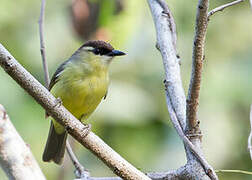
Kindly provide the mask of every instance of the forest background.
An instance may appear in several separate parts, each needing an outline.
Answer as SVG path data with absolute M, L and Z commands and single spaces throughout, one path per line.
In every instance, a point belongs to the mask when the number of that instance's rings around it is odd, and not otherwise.
M 90 38 L 95 38 L 107 40 L 116 48 L 126 52 L 127 56 L 115 60 L 111 67 L 111 85 L 106 99 L 100 105 L 89 121 L 92 125 L 92 130 L 96 133 L 115 150 L 138 168 L 145 172 L 175 169 L 186 161 L 184 153 L 183 145 L 169 122 L 169 117 L 166 106 L 163 82 L 163 68 L 160 54 L 155 48 L 155 31 L 151 16 L 146 1 L 124 0 L 119 12 L 115 13 L 117 7 L 112 5 L 117 1 L 112 1 L 108 4 L 104 1 L 99 1 L 100 5 L 99 15 L 96 21 L 97 27 Z M 251 171 L 252 164 L 247 148 L 247 137 L 250 131 L 249 120 L 249 113 L 252 96 L 252 35 L 252 15 L 247 1 L 217 14 L 211 18 L 207 32 L 205 60 L 201 94 L 199 116 L 203 135 L 203 149 L 210 164 L 216 169 L 239 169 Z M 40 53 L 38 23 L 40 8 L 40 1 L 24 0 L 15 2 L 6 0 L 2 0 L 0 8 L 0 41 L 25 68 L 41 82 L 44 82 Z M 62 178 L 63 172 L 60 167 L 51 163 L 44 163 L 41 159 L 49 128 L 49 121 L 44 119 L 44 110 L 0 68 L 0 103 L 4 105 L 15 127 L 25 141 L 30 147 L 44 173 L 48 179 Z M 45 35 L 46 51 L 49 67 L 50 75 L 52 75 L 59 64 L 68 58 L 84 41 L 73 26 L 73 15 L 71 11 L 71 1 L 63 0 L 47 1 L 45 15 Z M 170 0 L 169 5 L 177 24 L 178 44 L 178 52 L 181 58 L 181 68 L 183 83 L 186 90 L 189 82 L 191 67 L 191 57 L 196 7 L 196 1 L 186 1 Z M 76 143 L 74 148 L 82 164 L 95 176 L 112 176 L 110 170 L 94 156 Z M 252 176 L 237 174 L 226 174 L 219 174 L 219 178 L 223 180 L 249 180 Z M 74 179 L 73 168 L 66 154 L 66 160 L 63 167 L 65 179 Z M 217 1 L 211 0 L 210 9 L 228 2 L 227 0 Z M 0 174 L 1 179 L 7 179 L 1 169 Z

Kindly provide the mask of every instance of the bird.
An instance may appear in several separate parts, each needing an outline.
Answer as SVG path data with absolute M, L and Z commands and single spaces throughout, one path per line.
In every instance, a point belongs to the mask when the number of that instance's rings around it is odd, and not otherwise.
M 100 40 L 91 40 L 86 42 L 76 51 L 75 51 L 71 57 L 60 65 L 52 77 L 49 86 L 49 91 L 57 98 L 59 98 L 62 105 L 80 121 L 85 124 L 85 120 L 91 115 L 100 103 L 103 98 L 106 98 L 109 84 L 109 67 L 114 57 L 125 55 L 124 52 L 114 49 L 111 44 Z M 51 120 L 49 133 L 42 158 L 44 162 L 48 162 L 52 161 L 57 164 L 61 165 L 64 157 L 67 136 L 67 132 L 64 127 L 52 118 Z

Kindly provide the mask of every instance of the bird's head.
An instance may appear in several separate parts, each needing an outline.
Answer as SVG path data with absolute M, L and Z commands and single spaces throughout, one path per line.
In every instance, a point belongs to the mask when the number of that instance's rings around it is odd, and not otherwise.
M 110 44 L 100 40 L 91 40 L 93 41 L 88 41 L 80 47 L 78 51 L 83 52 L 89 54 L 90 60 L 99 59 L 105 62 L 105 63 L 109 63 L 114 57 L 119 56 L 125 55 L 125 53 L 121 51 L 117 50 L 114 49 Z

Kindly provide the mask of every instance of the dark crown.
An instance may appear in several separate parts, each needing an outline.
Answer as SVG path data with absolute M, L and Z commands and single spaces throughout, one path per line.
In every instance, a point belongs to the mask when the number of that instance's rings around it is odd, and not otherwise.
M 105 50 L 112 51 L 114 49 L 110 44 L 100 40 L 89 40 L 91 41 L 87 41 L 85 44 L 84 43 L 82 47 L 90 47 L 102 49 L 107 49 Z
M 92 40 L 88 41 L 84 44 L 81 47 L 81 48 L 86 47 L 92 47 L 95 49 L 92 52 L 95 54 L 105 55 L 111 52 L 113 52 L 111 51 L 115 49 L 110 45 L 110 44 L 100 40 Z

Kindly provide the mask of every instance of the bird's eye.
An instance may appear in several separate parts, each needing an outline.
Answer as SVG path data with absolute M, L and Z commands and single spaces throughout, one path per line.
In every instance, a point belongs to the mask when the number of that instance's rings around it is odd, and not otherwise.
M 93 52 L 93 53 L 97 55 L 100 54 L 100 50 L 97 48 L 95 48 Z

